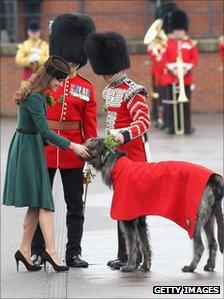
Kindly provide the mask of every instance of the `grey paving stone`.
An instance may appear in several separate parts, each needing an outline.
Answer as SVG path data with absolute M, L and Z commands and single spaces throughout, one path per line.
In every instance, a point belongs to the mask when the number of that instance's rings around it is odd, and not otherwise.
M 192 252 L 192 244 L 188 237 L 187 233 L 170 221 L 157 217 L 148 217 L 153 252 L 152 269 L 150 273 L 137 273 L 126 274 L 110 270 L 106 265 L 108 260 L 116 257 L 117 244 L 116 229 L 116 223 L 110 219 L 109 214 L 111 195 L 111 191 L 104 186 L 99 176 L 90 187 L 87 202 L 85 226 L 82 245 L 83 249 L 83 256 L 90 264 L 89 269 L 72 269 L 67 273 L 56 273 L 48 266 L 47 272 L 29 273 L 21 266 L 21 271 L 17 273 L 13 255 L 20 241 L 22 230 L 23 216 L 26 210 L 3 206 L 1 216 L 1 298 L 158 298 L 162 296 L 152 294 L 152 287 L 156 285 L 186 285 L 223 285 L 223 256 L 218 252 L 216 271 L 208 274 L 202 270 L 207 258 L 207 251 L 204 255 L 196 273 L 181 273 L 181 267 L 190 261 Z M 168 160 L 185 160 L 202 164 L 213 169 L 219 173 L 223 173 L 223 144 L 222 115 L 193 115 L 193 121 L 197 132 L 191 136 L 168 136 L 156 129 L 152 129 L 149 135 L 153 161 Z M 55 180 L 53 192 L 56 206 L 55 225 L 57 247 L 61 257 L 64 257 L 66 239 L 65 206 L 60 178 L 57 173 Z M 1 126 L 1 186 L 3 186 L 8 146 L 14 131 L 16 121 L 12 119 L 3 119 Z M 207 295 L 193 297 L 195 298 L 223 298 L 223 290 L 219 296 Z M 176 298 L 192 298 L 192 296 L 180 295 Z M 100 134 L 103 135 L 103 123 L 101 119 Z M 162 298 L 175 298 L 175 296 L 163 295 Z

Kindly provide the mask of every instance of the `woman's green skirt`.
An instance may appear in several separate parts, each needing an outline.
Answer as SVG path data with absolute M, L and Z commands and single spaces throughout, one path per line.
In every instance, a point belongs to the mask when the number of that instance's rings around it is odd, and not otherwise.
M 43 142 L 40 134 L 29 134 L 17 132 L 14 135 L 10 145 L 7 162 L 5 182 L 3 196 L 3 203 L 4 205 L 20 207 L 45 208 L 54 211 L 54 206 L 52 194 L 48 172 L 45 159 Z

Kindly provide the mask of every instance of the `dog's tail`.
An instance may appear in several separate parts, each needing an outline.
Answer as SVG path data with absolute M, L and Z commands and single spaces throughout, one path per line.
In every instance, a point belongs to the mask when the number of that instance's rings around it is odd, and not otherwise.
M 221 253 L 223 253 L 224 245 L 224 218 L 222 210 L 222 199 L 224 195 L 224 182 L 222 177 L 218 175 L 212 175 L 209 181 L 209 185 L 211 186 L 215 198 L 215 202 L 213 206 L 213 211 L 216 219 L 218 231 L 217 237 L 218 239 L 219 246 Z

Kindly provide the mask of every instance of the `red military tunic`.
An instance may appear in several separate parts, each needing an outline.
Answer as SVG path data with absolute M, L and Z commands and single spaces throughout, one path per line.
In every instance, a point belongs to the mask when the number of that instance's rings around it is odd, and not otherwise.
M 56 92 L 49 90 L 46 91 L 46 95 L 53 97 L 54 103 L 47 108 L 47 120 L 54 120 L 62 122 L 68 122 L 79 121 L 81 124 L 81 129 L 73 130 L 53 130 L 58 134 L 76 143 L 83 144 L 87 138 L 97 137 L 96 108 L 96 102 L 93 89 L 93 85 L 87 80 L 78 74 L 74 76 L 67 78 Z M 47 166 L 50 168 L 60 168 L 64 169 L 73 168 L 80 168 L 84 166 L 84 162 L 70 149 L 66 151 L 52 145 L 45 146 L 45 151 L 47 162 Z
M 130 141 L 126 143 L 119 146 L 119 150 L 125 152 L 130 159 L 134 161 L 146 161 L 146 156 L 144 144 L 143 139 L 143 134 L 147 132 L 150 126 L 149 108 L 146 100 L 147 92 L 143 86 L 138 85 L 134 82 L 127 78 L 127 74 L 121 73 L 121 77 L 110 84 L 104 89 L 103 96 L 107 111 L 107 129 L 112 132 L 121 132 L 128 131 L 130 137 Z
M 150 48 L 149 50 L 148 48 L 148 52 L 147 52 L 152 64 L 151 71 L 152 75 L 155 76 L 156 76 L 157 72 L 157 63 L 156 56 L 153 51 L 154 50 Z
M 183 62 L 192 64 L 192 68 L 193 67 L 198 63 L 198 50 L 196 46 L 196 43 L 186 36 L 185 38 L 181 40 L 173 39 L 174 38 L 169 39 L 167 45 L 167 49 L 164 55 L 167 76 L 166 74 L 166 83 L 168 84 L 179 83 L 178 79 L 172 72 L 168 70 L 167 66 L 169 63 L 173 63 L 177 61 L 178 49 L 178 44 L 180 44 Z M 192 83 L 192 71 L 190 70 L 184 77 L 184 84 L 187 85 L 191 85 Z
M 223 61 L 224 61 L 224 38 L 222 35 L 219 39 L 219 47 L 220 55 Z
M 202 166 L 191 163 L 179 161 L 167 161 L 155 163 L 139 162 L 134 162 L 126 157 L 121 157 L 115 164 L 111 176 L 114 191 L 110 213 L 113 220 L 130 220 L 141 216 L 152 215 L 162 216 L 175 222 L 187 231 L 191 239 L 193 236 L 199 204 L 206 185 L 210 177 L 214 172 Z
M 152 74 L 154 75 L 155 79 L 155 84 L 158 86 L 162 87 L 166 85 L 166 74 L 164 71 L 164 64 L 165 66 L 164 56 L 166 51 L 166 47 L 165 46 L 161 46 L 161 47 L 157 49 L 157 53 L 153 53 L 155 52 L 152 50 L 148 50 L 148 54 L 152 62 Z

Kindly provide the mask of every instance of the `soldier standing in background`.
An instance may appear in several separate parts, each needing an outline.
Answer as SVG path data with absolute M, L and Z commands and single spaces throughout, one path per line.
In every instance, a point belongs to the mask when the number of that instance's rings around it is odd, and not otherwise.
M 224 35 L 220 36 L 218 41 L 219 43 L 219 47 L 220 55 L 223 61 L 224 61 L 224 36 L 222 36 Z
M 167 96 L 168 100 L 171 101 L 174 99 L 174 87 L 179 85 L 179 82 L 177 62 L 178 55 L 181 55 L 181 59 L 183 60 L 184 86 L 186 95 L 189 101 L 183 104 L 184 106 L 184 134 L 190 134 L 194 132 L 194 128 L 192 128 L 191 123 L 190 98 L 191 99 L 192 71 L 198 62 L 198 50 L 196 46 L 197 42 L 189 38 L 187 34 L 189 23 L 187 13 L 181 10 L 175 10 L 171 16 L 170 23 L 172 34 L 167 43 L 167 49 L 164 55 L 165 62 L 166 80 L 167 85 L 168 83 Z M 166 110 L 167 120 L 165 131 L 169 134 L 174 134 L 174 123 L 173 104 L 166 104 L 167 108 Z
M 59 56 L 66 60 L 70 65 L 72 69 L 72 74 L 64 81 L 59 89 L 55 91 L 48 90 L 46 91 L 48 106 L 47 113 L 47 117 L 49 128 L 58 134 L 80 145 L 80 151 L 84 148 L 83 144 L 88 138 L 97 137 L 96 110 L 96 102 L 92 83 L 79 74 L 78 70 L 88 62 L 84 50 L 84 40 L 89 33 L 95 30 L 95 26 L 92 18 L 86 15 L 68 13 L 57 16 L 51 25 L 50 30 L 49 44 L 50 54 Z M 81 254 L 82 253 L 81 242 L 83 231 L 84 218 L 82 197 L 83 193 L 83 171 L 84 161 L 81 159 L 70 150 L 65 151 L 52 145 L 46 145 L 45 151 L 51 186 L 53 186 L 53 181 L 57 170 L 60 170 L 64 193 L 64 197 L 67 207 L 66 221 L 67 227 L 67 239 L 65 259 L 68 267 L 84 268 L 88 267 L 88 263 L 82 259 Z M 45 248 L 43 237 L 39 224 L 32 243 L 32 259 L 35 264 L 41 264 L 41 256 Z
M 15 61 L 19 66 L 23 67 L 23 72 L 21 85 L 23 86 L 26 82 L 37 69 L 44 64 L 44 63 L 48 58 L 49 55 L 48 44 L 47 42 L 40 38 L 41 32 L 40 26 L 39 22 L 35 20 L 31 20 L 28 26 L 27 35 L 28 33 L 28 39 L 26 40 L 22 43 L 18 45 L 18 49 L 16 54 Z
M 155 123 L 155 127 L 162 129 L 164 128 L 164 111 L 162 102 L 163 94 L 163 90 L 166 84 L 165 80 L 164 71 L 164 61 L 163 57 L 166 50 L 166 42 L 167 38 L 163 31 L 164 30 L 160 30 L 157 36 L 148 46 L 148 54 L 152 62 L 152 83 L 153 88 L 152 99 L 152 118 Z M 156 20 L 150 28 L 152 31 L 152 26 L 156 25 Z
M 159 123 L 161 123 L 161 128 L 163 129 L 167 127 L 167 105 L 163 103 L 163 100 L 166 99 L 167 89 L 167 84 L 166 80 L 167 76 L 167 73 L 164 66 L 164 56 L 166 51 L 167 43 L 164 38 L 160 47 L 159 55 L 157 59 L 158 61 L 158 74 L 158 81 L 159 89 L 158 87 L 159 95 L 159 110 L 158 108 L 159 114 L 158 112 L 159 118 Z M 171 27 L 171 16 L 174 11 L 178 9 L 178 8 L 177 4 L 171 1 L 169 1 L 163 2 L 162 0 L 161 6 L 158 7 L 155 14 L 156 19 L 160 18 L 161 19 L 163 20 L 163 24 L 162 28 L 168 39 L 173 38 L 173 35 Z

